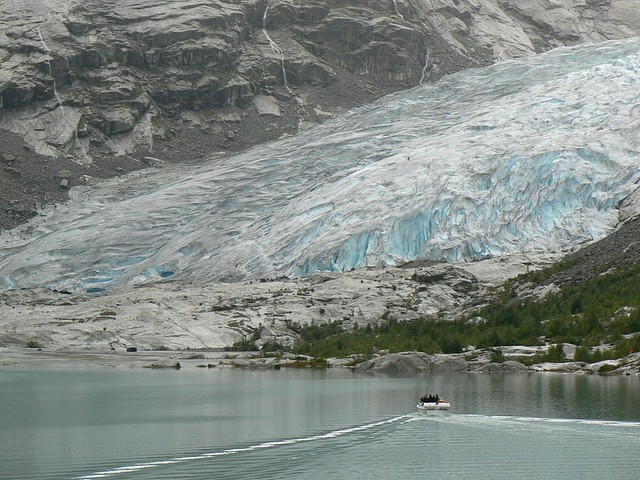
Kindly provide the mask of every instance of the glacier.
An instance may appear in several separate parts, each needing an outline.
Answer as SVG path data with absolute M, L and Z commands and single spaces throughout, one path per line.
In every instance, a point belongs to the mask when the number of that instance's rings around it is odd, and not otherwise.
M 195 283 L 307 275 L 320 271 L 344 271 L 366 267 L 385 267 L 419 259 L 465 262 L 514 253 L 562 251 L 609 234 L 617 222 L 616 205 L 637 187 L 640 176 L 640 38 L 563 49 L 446 76 L 437 82 L 395 94 L 299 134 L 228 158 L 209 158 L 198 167 L 179 167 L 140 172 L 91 187 L 74 189 L 67 205 L 49 208 L 24 227 L 4 233 L 0 239 L 0 289 L 45 287 L 80 292 L 103 292 L 147 282 L 175 279 Z

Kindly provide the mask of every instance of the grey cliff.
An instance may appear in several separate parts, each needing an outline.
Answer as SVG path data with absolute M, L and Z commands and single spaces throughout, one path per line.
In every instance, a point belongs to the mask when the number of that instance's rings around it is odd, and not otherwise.
M 286 135 L 394 91 L 409 88 L 453 72 L 566 45 L 627 37 L 640 34 L 640 10 L 634 0 L 536 1 L 496 0 L 299 1 L 283 0 L 213 0 L 205 3 L 193 0 L 65 0 L 42 2 L 35 0 L 5 0 L 0 8 L 0 127 L 1 175 L 0 228 L 11 228 L 36 214 L 39 205 L 63 201 L 68 188 L 83 183 L 88 176 L 106 177 L 164 162 L 197 162 Z

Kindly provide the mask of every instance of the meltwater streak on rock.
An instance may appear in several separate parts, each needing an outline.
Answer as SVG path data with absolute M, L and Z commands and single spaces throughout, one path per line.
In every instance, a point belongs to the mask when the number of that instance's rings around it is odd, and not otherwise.
M 462 73 L 390 97 L 290 139 L 263 146 L 172 179 L 160 172 L 157 182 L 149 181 L 145 191 L 121 200 L 97 193 L 27 227 L 39 233 L 16 242 L 15 233 L 5 237 L 0 263 L 1 288 L 38 287 L 95 291 L 170 277 L 196 282 L 290 275 L 305 275 L 320 270 L 342 271 L 365 266 L 384 266 L 421 258 L 465 261 L 513 252 L 559 250 L 606 235 L 616 223 L 615 205 L 634 189 L 639 175 L 639 124 L 640 38 L 552 52 Z

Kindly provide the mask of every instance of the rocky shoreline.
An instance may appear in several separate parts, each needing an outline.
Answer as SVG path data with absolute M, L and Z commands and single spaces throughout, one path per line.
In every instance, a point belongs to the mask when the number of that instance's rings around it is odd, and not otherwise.
M 226 368 L 255 369 L 308 368 L 343 368 L 352 370 L 356 374 L 381 374 L 393 376 L 405 376 L 454 373 L 509 374 L 543 373 L 621 376 L 640 376 L 640 353 L 635 353 L 620 359 L 588 363 L 571 361 L 561 363 L 547 362 L 528 365 L 516 360 L 492 361 L 490 351 L 472 351 L 461 354 L 441 354 L 431 355 L 420 352 L 404 352 L 374 356 L 371 360 L 360 361 L 356 358 L 332 358 L 317 362 L 311 357 L 286 353 L 269 355 L 252 352 L 178 350 L 116 352 L 112 351 L 50 351 L 39 349 L 0 347 L 0 369 L 46 369 L 113 368 L 182 369 L 203 369 Z M 519 354 L 533 347 L 509 347 L 514 351 L 513 358 L 524 358 Z
M 541 348 L 534 347 L 503 347 L 511 352 L 504 358 L 512 358 L 497 362 L 492 360 L 492 352 L 485 350 L 471 350 L 461 354 L 442 354 L 430 355 L 420 352 L 404 352 L 384 355 L 358 364 L 353 367 L 355 372 L 380 373 L 402 375 L 423 373 L 464 372 L 471 372 L 491 374 L 504 373 L 526 373 L 530 372 L 617 375 L 640 375 L 640 353 L 635 353 L 621 359 L 607 360 L 589 364 L 584 362 L 552 362 L 536 363 L 528 366 L 517 360 L 532 356 L 532 350 L 538 352 Z

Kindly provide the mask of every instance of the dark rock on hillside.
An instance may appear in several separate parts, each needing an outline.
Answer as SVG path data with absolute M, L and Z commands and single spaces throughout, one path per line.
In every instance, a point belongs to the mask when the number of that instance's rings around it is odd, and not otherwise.
M 640 33 L 640 13 L 634 0 L 559 4 L 550 0 L 491 0 L 481 3 L 469 1 L 363 0 L 208 0 L 59 0 L 55 2 L 5 0 L 0 7 L 0 152 L 15 155 L 16 149 L 23 153 L 17 166 L 3 160 L 3 193 L 0 200 L 0 229 L 9 228 L 35 214 L 35 206 L 61 200 L 60 182 L 43 180 L 59 169 L 72 172 L 64 189 L 74 185 L 80 175 L 108 176 L 145 167 L 144 155 L 168 162 L 199 162 L 211 155 L 229 153 L 297 131 L 347 109 L 452 72 L 563 45 L 626 37 Z M 270 108 L 262 108 L 261 98 L 269 99 Z
M 107 178 L 118 174 L 133 167 L 141 168 L 144 164 L 129 157 L 106 156 L 99 165 L 78 164 L 70 157 L 66 155 L 56 159 L 35 153 L 18 135 L 7 132 L 0 132 L 0 229 L 8 229 L 18 226 L 37 214 L 40 206 L 60 203 L 66 200 L 69 188 L 89 183 L 92 177 Z

